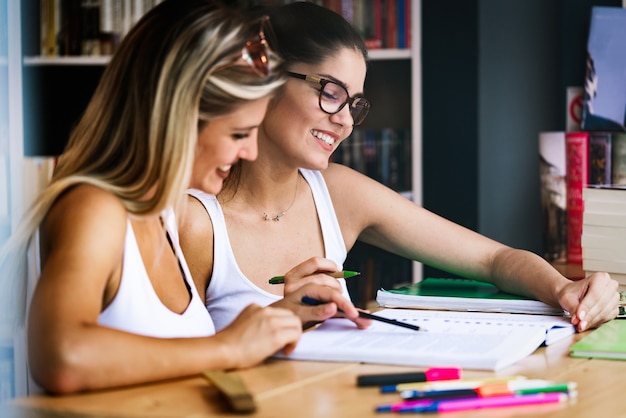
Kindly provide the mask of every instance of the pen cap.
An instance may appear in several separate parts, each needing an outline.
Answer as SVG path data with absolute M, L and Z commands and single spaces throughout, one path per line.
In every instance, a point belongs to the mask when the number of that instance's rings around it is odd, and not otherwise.
M 461 379 L 461 369 L 456 367 L 450 367 L 448 368 L 432 368 L 428 369 L 425 373 L 427 381 L 452 380 Z

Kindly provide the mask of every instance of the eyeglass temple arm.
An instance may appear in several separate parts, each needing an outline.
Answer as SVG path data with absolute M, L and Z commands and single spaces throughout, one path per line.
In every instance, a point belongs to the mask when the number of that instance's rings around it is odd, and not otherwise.
M 286 71 L 287 74 L 295 78 L 302 79 L 302 80 L 314 82 L 319 83 L 321 80 L 321 78 L 314 76 L 297 73 Z

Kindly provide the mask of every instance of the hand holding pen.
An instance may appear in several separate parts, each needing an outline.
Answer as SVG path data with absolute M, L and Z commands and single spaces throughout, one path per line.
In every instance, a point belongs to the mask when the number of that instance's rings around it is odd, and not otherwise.
M 332 260 L 321 257 L 312 257 L 297 265 L 281 276 L 276 276 L 269 279 L 269 283 L 275 285 L 280 284 L 284 284 L 284 292 L 285 296 L 306 284 L 313 283 L 333 288 L 339 291 L 343 290 L 341 285 L 336 276 L 345 277 L 359 275 L 355 272 L 345 273 L 340 271 L 339 266 Z
M 285 294 L 284 298 L 272 304 L 272 306 L 284 308 L 288 309 L 295 313 L 301 320 L 303 325 L 322 322 L 330 318 L 335 317 L 339 313 L 344 317 L 354 322 L 358 328 L 364 329 L 371 325 L 371 320 L 362 316 L 349 299 L 344 296 L 341 291 L 327 286 L 311 282 L 303 285 L 289 294 Z M 305 300 L 322 300 L 327 303 L 322 304 L 307 304 L 302 302 L 303 298 Z
M 359 317 L 382 322 L 387 324 L 401 327 L 412 330 L 417 331 L 422 330 L 419 326 L 405 322 L 403 322 L 368 313 L 361 310 L 358 310 Z M 306 296 L 302 298 L 302 303 L 309 305 L 323 305 L 329 303 L 326 301 L 319 300 Z M 344 313 L 341 308 L 337 308 L 338 312 Z

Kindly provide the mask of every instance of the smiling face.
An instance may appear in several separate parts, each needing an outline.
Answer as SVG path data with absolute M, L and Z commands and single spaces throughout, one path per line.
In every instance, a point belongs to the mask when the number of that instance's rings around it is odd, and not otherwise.
M 340 112 L 330 115 L 319 108 L 319 93 L 321 86 L 317 83 L 290 77 L 281 92 L 271 104 L 261 129 L 260 138 L 260 153 L 275 162 L 282 160 L 296 167 L 321 170 L 327 167 L 330 155 L 352 131 L 353 121 L 347 104 Z M 299 63 L 290 67 L 289 71 L 302 74 L 315 76 L 335 81 L 345 86 L 350 96 L 363 92 L 366 70 L 365 60 L 360 52 L 351 49 L 343 48 L 335 55 L 315 65 Z
M 216 194 L 221 190 L 223 183 L 230 171 L 231 166 L 240 159 L 253 160 L 258 156 L 257 139 L 258 127 L 261 123 L 265 114 L 269 100 L 265 98 L 246 103 L 233 112 L 208 122 L 198 135 L 190 187 L 202 190 L 207 193 Z

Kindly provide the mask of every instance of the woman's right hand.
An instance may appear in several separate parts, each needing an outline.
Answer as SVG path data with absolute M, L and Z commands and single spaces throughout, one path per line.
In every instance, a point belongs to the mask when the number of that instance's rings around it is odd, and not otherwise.
M 325 273 L 333 273 L 339 271 L 337 264 L 333 261 L 329 259 L 320 257 L 311 257 L 293 268 L 284 275 L 284 295 L 286 296 L 309 284 L 315 284 L 329 287 L 342 293 L 342 288 L 337 279 Z
M 214 338 L 222 339 L 225 347 L 230 350 L 229 355 L 234 361 L 234 368 L 246 368 L 256 365 L 280 350 L 289 355 L 295 348 L 302 333 L 302 324 L 300 318 L 291 311 L 287 309 L 272 307 L 261 307 L 255 304 L 251 304 L 243 310 L 231 324 L 216 334 Z

